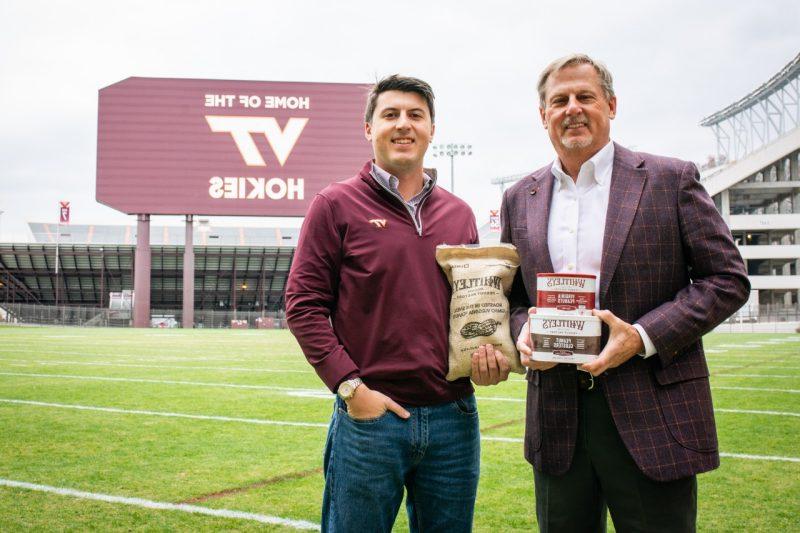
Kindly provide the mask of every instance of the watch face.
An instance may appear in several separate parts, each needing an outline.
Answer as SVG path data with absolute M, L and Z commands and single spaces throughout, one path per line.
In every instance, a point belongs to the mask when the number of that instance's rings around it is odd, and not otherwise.
M 341 396 L 345 399 L 347 399 L 352 395 L 353 389 L 352 385 L 348 382 L 343 382 L 345 383 L 342 383 L 339 389 L 340 396 Z

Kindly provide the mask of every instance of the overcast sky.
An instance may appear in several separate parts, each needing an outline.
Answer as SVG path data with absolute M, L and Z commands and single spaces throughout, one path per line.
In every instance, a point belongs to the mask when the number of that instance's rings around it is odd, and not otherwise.
M 436 142 L 472 143 L 473 156 L 456 160 L 456 192 L 470 203 L 480 225 L 500 203 L 500 188 L 489 183 L 491 178 L 535 170 L 555 157 L 538 117 L 535 83 L 538 74 L 551 59 L 580 50 L 606 62 L 614 75 L 619 114 L 612 124 L 612 138 L 627 147 L 701 162 L 716 149 L 711 132 L 697 125 L 701 119 L 742 97 L 777 72 L 800 52 L 800 2 L 790 0 L 726 2 L 504 1 L 285 1 L 58 1 L 0 0 L 0 211 L 0 241 L 29 241 L 28 221 L 55 222 L 59 199 L 72 202 L 74 223 L 133 224 L 134 219 L 95 202 L 97 90 L 130 76 L 206 78 L 278 81 L 365 82 L 397 72 L 426 79 L 436 91 Z M 426 165 L 440 167 L 440 183 L 449 187 L 449 161 L 428 158 Z M 214 219 L 211 224 L 271 225 L 266 219 Z M 181 224 L 179 217 L 153 217 L 153 224 Z

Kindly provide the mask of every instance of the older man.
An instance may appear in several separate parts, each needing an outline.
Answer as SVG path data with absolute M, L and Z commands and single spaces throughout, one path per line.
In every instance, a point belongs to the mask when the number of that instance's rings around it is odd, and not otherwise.
M 505 193 L 502 208 L 502 239 L 518 246 L 522 264 L 512 291 L 512 324 L 524 362 L 529 366 L 525 454 L 534 467 L 537 518 L 542 531 L 604 531 L 608 509 L 618 531 L 694 531 L 696 520 L 696 474 L 718 467 L 719 457 L 707 367 L 700 338 L 745 303 L 750 289 L 744 265 L 730 233 L 701 184 L 693 163 L 631 151 L 610 141 L 610 123 L 618 112 L 611 74 L 602 63 L 578 53 L 552 62 L 539 78 L 540 116 L 557 155 L 554 161 L 521 180 Z M 536 301 L 536 274 L 550 272 L 581 273 L 597 275 L 596 314 L 603 322 L 603 349 L 596 361 L 580 366 L 532 361 L 526 318 L 528 305 Z

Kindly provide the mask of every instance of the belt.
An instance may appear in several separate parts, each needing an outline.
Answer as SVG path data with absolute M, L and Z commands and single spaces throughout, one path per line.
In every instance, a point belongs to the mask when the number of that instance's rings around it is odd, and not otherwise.
M 577 383 L 580 390 L 590 391 L 594 389 L 596 384 L 595 379 L 590 373 L 582 370 L 577 370 Z

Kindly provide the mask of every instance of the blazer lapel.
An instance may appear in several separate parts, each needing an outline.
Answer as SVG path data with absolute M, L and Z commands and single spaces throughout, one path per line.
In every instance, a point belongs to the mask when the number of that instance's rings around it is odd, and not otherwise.
M 615 153 L 611 180 L 608 206 L 604 234 L 601 264 L 601 273 L 599 297 L 602 306 L 615 271 L 636 213 L 646 179 L 646 172 L 643 159 L 632 152 L 615 143 Z
M 551 173 L 551 166 L 547 166 L 539 172 L 533 175 L 533 182 L 530 187 L 527 199 L 527 225 L 529 242 L 532 250 L 537 273 L 547 273 L 554 272 L 548 245 L 548 225 L 554 178 Z

